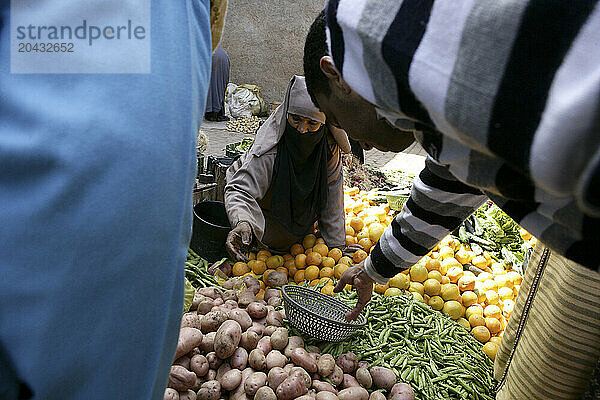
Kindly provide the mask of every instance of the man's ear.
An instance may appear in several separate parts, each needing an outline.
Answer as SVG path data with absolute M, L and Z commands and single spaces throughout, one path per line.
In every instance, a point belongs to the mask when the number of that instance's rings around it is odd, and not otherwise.
M 349 95 L 352 90 L 348 84 L 346 83 L 341 74 L 337 69 L 334 64 L 332 58 L 329 56 L 323 56 L 320 60 L 320 67 L 325 76 L 329 79 L 330 84 L 340 89 L 342 93 Z

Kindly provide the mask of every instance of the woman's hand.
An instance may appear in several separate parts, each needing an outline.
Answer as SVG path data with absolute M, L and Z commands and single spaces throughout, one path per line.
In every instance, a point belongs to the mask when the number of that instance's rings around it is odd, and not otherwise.
M 229 233 L 226 240 L 226 248 L 231 257 L 238 261 L 248 262 L 248 259 L 245 255 L 249 250 L 250 245 L 252 241 L 252 229 L 249 223 L 245 221 L 240 221 Z
M 341 292 L 347 284 L 352 285 L 356 290 L 358 297 L 358 301 L 354 309 L 346 313 L 346 319 L 350 321 L 356 319 L 369 301 L 372 295 L 374 281 L 368 276 L 365 270 L 363 261 L 355 266 L 346 270 L 342 275 L 338 283 L 334 289 L 335 294 Z

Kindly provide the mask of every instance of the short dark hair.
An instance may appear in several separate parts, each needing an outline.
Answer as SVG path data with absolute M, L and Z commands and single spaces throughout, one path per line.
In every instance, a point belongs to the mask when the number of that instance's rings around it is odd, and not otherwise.
M 307 90 L 314 104 L 319 107 L 316 98 L 316 93 L 322 93 L 328 97 L 331 93 L 328 80 L 320 67 L 320 59 L 324 56 L 329 55 L 326 39 L 326 15 L 324 9 L 316 18 L 311 25 L 305 41 L 303 62 L 305 78 Z

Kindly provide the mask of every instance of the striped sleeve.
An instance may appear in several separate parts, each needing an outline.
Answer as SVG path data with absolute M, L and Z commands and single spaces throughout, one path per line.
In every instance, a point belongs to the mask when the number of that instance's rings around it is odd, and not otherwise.
M 486 201 L 487 197 L 479 190 L 466 185 L 455 179 L 445 167 L 428 158 L 424 169 L 414 181 L 411 196 L 400 213 L 387 228 L 365 263 L 365 267 L 369 276 L 377 282 L 384 283 L 391 277 L 414 264 L 427 253 L 442 239 L 453 231 L 470 215 Z

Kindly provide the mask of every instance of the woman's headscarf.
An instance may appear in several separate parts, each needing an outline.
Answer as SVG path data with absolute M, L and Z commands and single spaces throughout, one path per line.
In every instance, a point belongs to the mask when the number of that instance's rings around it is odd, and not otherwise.
M 277 144 L 277 150 L 272 181 L 271 210 L 273 217 L 292 233 L 299 236 L 309 232 L 327 201 L 327 182 L 328 152 L 327 129 L 325 125 L 325 115 L 314 106 L 306 90 L 305 82 L 303 77 L 296 76 L 290 81 L 284 102 L 260 128 L 252 151 L 258 155 Z M 323 124 L 319 130 L 302 134 L 290 125 L 287 119 L 288 113 L 312 119 Z M 269 129 L 268 135 L 263 130 Z

